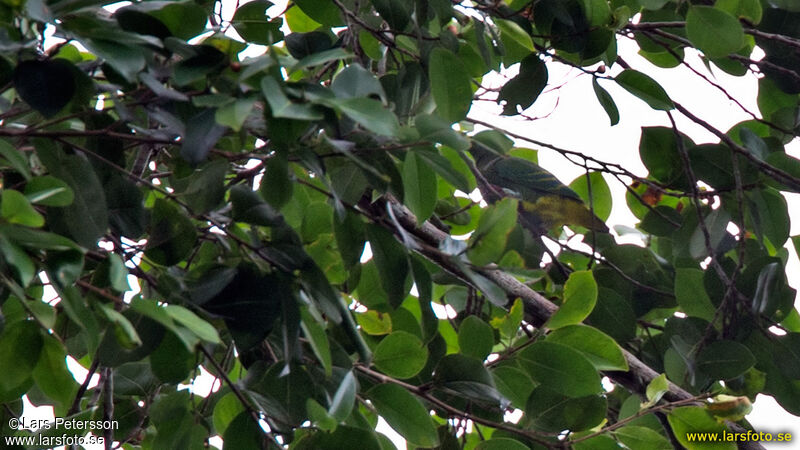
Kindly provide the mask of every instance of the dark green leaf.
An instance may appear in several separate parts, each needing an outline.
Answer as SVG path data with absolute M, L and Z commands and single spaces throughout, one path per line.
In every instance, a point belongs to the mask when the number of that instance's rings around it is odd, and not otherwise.
M 377 411 L 387 422 L 393 428 L 411 444 L 426 448 L 439 445 L 439 438 L 434 424 L 427 410 L 419 400 L 403 388 L 395 384 L 379 384 L 369 390 L 367 396 L 375 407 Z
M 525 450 L 530 448 L 519 441 L 509 438 L 492 438 L 480 442 L 475 448 L 475 450 Z
M 233 419 L 225 429 L 223 436 L 223 450 L 230 450 L 261 447 L 264 436 L 263 430 L 252 415 L 248 411 L 243 411 Z
M 380 227 L 370 225 L 367 229 L 367 237 L 370 243 L 376 265 L 381 276 L 380 281 L 388 297 L 390 304 L 395 307 L 400 305 L 407 295 L 407 286 L 406 281 L 409 269 L 406 252 L 402 246 L 391 233 Z
M 72 190 L 66 183 L 59 179 L 48 175 L 33 177 L 25 186 L 25 195 L 31 203 L 47 206 L 68 206 L 74 201 L 74 194 Z
M 436 174 L 417 152 L 409 152 L 406 156 L 403 167 L 404 202 L 415 215 L 419 224 L 423 223 L 430 217 L 434 210 L 436 203 L 436 194 L 438 191 L 438 186 Z
M 631 69 L 627 69 L 615 77 L 615 81 L 622 87 L 632 94 L 639 98 L 656 110 L 672 110 L 674 106 L 666 91 L 654 80 L 646 74 Z
M 177 264 L 190 253 L 196 241 L 196 230 L 190 219 L 176 206 L 171 202 L 161 199 L 157 199 L 151 214 L 150 235 L 145 252 L 146 256 L 155 263 L 167 266 Z
M 306 57 L 331 49 L 333 43 L 329 35 L 320 31 L 313 31 L 306 33 L 291 33 L 285 37 L 286 48 L 295 59 L 301 60 Z
M 526 414 L 535 429 L 548 432 L 559 432 L 566 429 L 573 431 L 582 431 L 593 427 L 602 422 L 605 418 L 607 407 L 607 401 L 603 396 L 591 395 L 574 398 L 555 391 L 545 386 L 538 386 L 531 394 L 525 409 Z
M 458 340 L 461 354 L 474 357 L 482 361 L 489 355 L 494 345 L 494 331 L 488 324 L 476 316 L 470 314 L 460 325 L 458 331 Z
M 712 378 L 717 379 L 729 379 L 737 377 L 746 371 L 755 364 L 756 360 L 747 347 L 734 341 L 721 340 L 713 342 L 707 345 L 701 352 L 697 359 L 696 363 L 697 369 Z
M 538 342 L 518 352 L 519 361 L 535 381 L 548 388 L 565 396 L 572 398 L 582 397 L 602 392 L 599 375 L 597 371 L 589 360 L 581 353 L 565 345 L 547 342 Z
M 358 385 L 352 372 L 348 372 L 343 378 L 332 399 L 330 407 L 328 412 L 332 418 L 340 422 L 345 420 L 351 413 L 355 401 Z
M 670 425 L 675 436 L 681 444 L 691 450 L 699 449 L 732 450 L 738 448 L 734 442 L 700 443 L 688 440 L 687 436 L 696 433 L 717 433 L 720 435 L 727 430 L 724 425 L 716 421 L 701 407 L 682 407 L 674 410 L 669 413 L 667 418 Z
M 371 2 L 380 15 L 389 25 L 393 29 L 399 31 L 403 31 L 411 19 L 411 15 L 413 11 L 413 4 L 409 2 L 389 0 L 371 0 Z
M 504 102 L 503 115 L 515 115 L 531 106 L 535 101 L 547 85 L 548 77 L 548 72 L 545 64 L 539 57 L 537 53 L 532 53 L 523 59 L 520 64 L 519 74 L 507 82 L 500 90 L 497 101 L 499 104 Z
M 466 115 L 472 102 L 472 92 L 471 79 L 462 62 L 456 55 L 441 47 L 436 47 L 430 54 L 429 76 L 431 85 L 431 91 L 433 98 L 436 103 L 438 115 L 451 123 L 462 120 Z
M 18 64 L 14 73 L 14 86 L 21 98 L 32 107 L 40 112 L 46 117 L 51 117 L 64 108 L 74 96 L 76 88 L 72 64 L 66 60 L 59 58 L 48 60 L 34 60 L 24 61 Z
M 35 322 L 25 320 L 9 325 L 0 336 L 0 366 L 7 368 L 15 368 L 7 371 L 4 377 L 0 377 L 0 394 L 8 393 L 22 385 L 34 374 L 34 370 L 38 363 L 43 346 L 43 339 L 39 331 L 39 327 Z M 10 401 L 10 398 L 1 398 L 3 402 Z
M 189 119 L 181 148 L 181 156 L 189 162 L 193 164 L 198 164 L 206 159 L 209 152 L 224 134 L 227 129 L 217 123 L 215 117 L 215 111 L 212 109 L 206 109 Z
M 719 58 L 735 52 L 741 48 L 744 42 L 744 36 L 742 27 L 737 18 L 723 10 L 708 6 L 692 6 L 689 10 L 686 17 L 686 30 L 689 40 L 709 58 Z
M 555 330 L 547 336 L 546 342 L 550 342 L 565 345 L 582 353 L 594 366 L 598 370 L 608 370 L 625 371 L 629 369 L 621 347 L 611 337 L 596 329 L 585 325 L 571 325 Z
M 614 434 L 621 442 L 631 449 L 652 450 L 669 450 L 673 448 L 669 441 L 666 437 L 652 429 L 645 427 L 629 425 L 615 431 Z
M 612 97 L 605 89 L 601 87 L 597 81 L 597 78 L 593 78 L 592 83 L 593 89 L 598 101 L 605 111 L 609 118 L 611 127 L 619 123 L 620 117 L 619 111 Z
M 237 32 L 245 41 L 256 44 L 265 45 L 269 45 L 275 43 L 283 38 L 283 34 L 280 30 L 282 23 L 281 19 L 267 20 L 266 11 L 273 3 L 266 0 L 256 0 L 244 4 L 238 7 L 231 21 L 231 24 Z
M 698 317 L 710 321 L 714 319 L 715 313 L 715 309 L 705 289 L 703 279 L 703 271 L 691 268 L 680 268 L 676 270 L 675 285 L 675 293 L 676 299 L 685 314 L 694 317 Z

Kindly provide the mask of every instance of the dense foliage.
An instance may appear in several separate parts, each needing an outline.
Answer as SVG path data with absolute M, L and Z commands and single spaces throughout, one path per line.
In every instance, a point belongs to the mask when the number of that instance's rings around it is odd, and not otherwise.
M 0 391 L 2 436 L 32 433 L 8 428 L 8 418 L 21 415 L 23 394 L 35 405 L 53 405 L 56 417 L 118 420 L 119 430 L 95 432 L 128 448 L 202 448 L 211 436 L 221 436 L 226 448 L 393 448 L 386 436 L 374 430 L 380 416 L 414 447 L 630 449 L 688 447 L 687 432 L 750 429 L 744 417 L 757 393 L 772 395 L 787 411 L 800 416 L 800 321 L 785 271 L 792 241 L 785 192 L 800 193 L 800 162 L 783 149 L 797 135 L 800 68 L 800 8 L 793 0 L 470 0 L 293 0 L 282 12 L 269 2 L 146 1 L 106 8 L 102 0 L 3 0 L 0 4 L 0 168 L 3 177 L 0 204 Z M 673 127 L 642 127 L 638 156 L 650 173 L 644 178 L 617 164 L 507 132 L 466 114 L 479 101 L 495 102 L 520 121 L 545 88 L 565 82 L 547 75 L 554 65 L 572 66 L 594 81 L 585 98 L 602 106 L 596 121 L 618 123 L 622 114 L 608 88 L 616 84 L 671 120 Z M 610 182 L 624 187 L 644 245 L 618 244 L 615 234 L 575 227 L 543 230 L 525 226 L 520 199 L 486 184 L 469 151 L 475 145 L 536 162 L 538 151 L 557 152 L 586 171 L 570 185 L 601 220 L 611 214 Z M 714 72 L 760 78 L 753 119 L 721 131 L 673 99 L 645 72 L 686 65 L 684 55 L 699 51 L 706 65 L 692 70 L 743 109 L 743 105 L 714 81 Z M 684 116 L 718 137 L 718 143 L 697 145 L 674 125 L 673 116 Z M 634 40 L 651 67 L 632 67 L 617 55 L 617 40 Z M 206 371 L 217 378 L 207 398 L 181 387 Z M 66 368 L 71 357 L 90 372 L 85 381 Z M 464 196 L 479 187 L 488 204 Z M 502 70 L 507 79 L 498 90 L 490 86 Z M 52 428 L 38 434 L 86 433 Z M 580 133 L 582 123 L 560 124 Z

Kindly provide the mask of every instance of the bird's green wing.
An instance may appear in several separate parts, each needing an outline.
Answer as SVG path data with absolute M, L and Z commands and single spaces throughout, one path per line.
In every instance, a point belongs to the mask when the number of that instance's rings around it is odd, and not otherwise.
M 519 158 L 510 157 L 510 158 L 499 157 L 484 167 L 484 176 L 489 183 L 517 193 L 521 199 L 528 201 L 535 201 L 543 196 L 555 196 L 575 200 L 582 203 L 581 198 L 571 189 L 562 183 L 553 175 L 539 166 L 529 161 Z

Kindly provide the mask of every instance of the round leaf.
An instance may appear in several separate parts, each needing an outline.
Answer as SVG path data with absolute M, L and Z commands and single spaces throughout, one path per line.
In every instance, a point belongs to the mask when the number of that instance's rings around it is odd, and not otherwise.
M 595 394 L 603 391 L 599 374 L 590 361 L 581 353 L 565 345 L 548 342 L 538 342 L 520 351 L 518 357 L 520 362 L 535 381 L 548 388 L 563 395 L 574 398 Z
M 742 27 L 738 20 L 728 12 L 709 6 L 692 6 L 687 13 L 686 22 L 686 30 L 689 40 L 709 58 L 719 58 L 735 52 L 744 45 L 744 36 Z
M 490 353 L 494 344 L 494 332 L 491 326 L 476 316 L 470 315 L 461 322 L 458 332 L 458 337 L 460 352 L 465 355 L 472 356 L 480 360 L 484 360 Z
M 410 378 L 420 372 L 427 362 L 428 355 L 428 351 L 421 340 L 417 337 L 409 333 L 402 331 L 397 331 L 385 337 L 378 345 L 375 350 L 373 362 L 377 368 L 388 375 L 402 379 Z

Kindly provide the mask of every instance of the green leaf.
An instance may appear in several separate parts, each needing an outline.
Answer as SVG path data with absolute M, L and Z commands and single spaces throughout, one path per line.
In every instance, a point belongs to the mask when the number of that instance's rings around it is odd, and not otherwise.
M 126 349 L 132 349 L 142 345 L 142 341 L 132 323 L 121 313 L 117 311 L 109 304 L 98 304 L 100 310 L 109 322 L 110 321 L 114 327 L 114 335 L 121 346 Z
M 652 10 L 656 10 L 660 9 L 670 1 L 668 0 L 636 0 L 640 5 L 646 9 Z
M 336 420 L 328 414 L 327 410 L 315 400 L 313 398 L 309 398 L 306 404 L 306 408 L 310 421 L 322 430 L 329 431 L 335 430 L 338 424 Z
M 757 282 L 751 310 L 756 314 L 761 314 L 767 317 L 772 317 L 779 307 L 782 295 L 780 293 L 781 288 L 786 284 L 783 274 L 783 266 L 777 262 L 773 262 L 765 265 L 760 271 Z
M 356 315 L 356 320 L 363 332 L 370 335 L 379 336 L 391 333 L 393 328 L 390 314 L 383 313 L 373 310 L 369 310 L 367 311 Z
M 76 91 L 76 84 L 73 65 L 65 59 L 57 58 L 56 59 L 23 61 L 18 64 L 14 72 L 14 86 L 17 92 L 23 100 L 46 117 L 51 117 L 63 109 L 72 99 Z
M 464 151 L 468 149 L 470 145 L 470 140 L 460 133 L 452 129 L 449 123 L 437 115 L 425 114 L 420 114 L 414 118 L 414 123 L 420 135 L 420 139 L 441 143 L 455 150 Z M 462 186 L 454 184 L 457 188 Z
M 33 177 L 26 185 L 24 191 L 25 195 L 31 203 L 46 206 L 53 206 L 62 207 L 70 205 L 74 200 L 74 194 L 71 188 L 64 181 L 49 175 Z
M 56 148 L 51 141 L 35 140 L 34 144 L 40 159 L 45 165 L 52 175 L 67 183 L 74 192 L 74 201 L 68 206 L 60 208 L 54 208 L 48 211 L 48 224 L 52 231 L 69 235 L 82 246 L 89 248 L 93 248 L 100 237 L 106 233 L 108 227 L 109 212 L 102 186 L 97 174 L 87 159 L 79 155 L 64 156 L 60 149 Z
M 328 34 L 321 31 L 314 31 L 306 33 L 291 33 L 285 37 L 285 42 L 286 48 L 295 59 L 302 60 L 312 55 L 319 54 L 331 49 L 333 45 L 331 38 Z M 294 68 L 291 72 L 299 68 Z
M 161 381 L 165 383 L 180 383 L 188 378 L 193 370 L 196 370 L 197 359 L 193 352 L 189 351 L 180 338 L 171 332 L 166 332 L 157 347 L 150 353 L 149 358 L 150 367 L 154 375 Z
M 603 88 L 598 84 L 597 78 L 593 78 L 592 83 L 593 89 L 598 101 L 605 111 L 609 118 L 611 127 L 619 123 L 620 117 L 619 111 L 611 95 Z
M 727 227 L 731 219 L 730 213 L 722 208 L 719 208 L 714 210 L 704 218 L 704 223 L 709 235 L 709 243 L 706 242 L 706 236 L 699 224 L 692 235 L 689 242 L 689 247 L 690 255 L 697 260 L 708 256 L 708 245 L 713 251 L 723 242 L 723 238 L 728 234 Z
M 337 97 L 345 99 L 350 98 L 368 97 L 372 98 L 376 97 L 382 101 L 386 101 L 386 95 L 383 87 L 378 79 L 358 63 L 348 65 L 345 69 L 338 73 L 331 84 L 331 90 L 335 93 Z
M 249 411 L 243 411 L 232 420 L 227 426 L 223 435 L 223 450 L 230 450 L 261 447 L 263 439 L 263 431 L 261 427 Z
M 681 307 L 684 313 L 689 316 L 702 318 L 706 320 L 710 321 L 714 318 L 716 309 L 713 305 L 705 289 L 703 280 L 704 276 L 704 272 L 698 269 L 690 268 L 678 268 L 676 271 L 674 292 L 678 303 Z
M 313 316 L 306 307 L 301 307 L 301 328 L 313 351 L 322 365 L 328 377 L 332 372 L 332 359 L 329 340 L 324 328 Z
M 674 448 L 666 437 L 650 428 L 639 426 L 629 425 L 618 429 L 614 433 L 615 437 L 629 448 L 640 450 L 670 450 Z
M 569 184 L 569 187 L 578 194 L 585 203 L 592 206 L 594 214 L 603 221 L 606 221 L 610 216 L 612 208 L 612 198 L 610 189 L 601 172 L 590 172 L 588 178 L 584 175 L 578 177 Z M 591 192 L 589 188 L 591 185 Z
M 390 232 L 378 226 L 368 226 L 367 231 L 367 237 L 371 245 L 374 260 L 380 275 L 380 283 L 387 295 L 390 304 L 394 307 L 400 306 L 407 294 L 406 280 L 409 270 L 406 251 Z
M 244 99 L 240 100 L 236 100 L 220 107 L 215 114 L 215 119 L 218 124 L 229 127 L 235 131 L 239 131 L 255 106 L 256 101 L 253 99 Z
M 209 153 L 226 131 L 226 128 L 217 123 L 215 109 L 204 109 L 189 119 L 183 137 L 183 143 L 181 147 L 181 156 L 187 161 L 192 164 L 198 164 L 204 161 Z
M 294 103 L 289 100 L 276 80 L 270 76 L 264 76 L 261 81 L 261 86 L 262 92 L 266 99 L 273 117 L 300 120 L 318 120 L 323 118 L 322 113 L 310 104 Z
M 494 331 L 488 324 L 476 316 L 470 315 L 462 321 L 458 329 L 458 338 L 460 353 L 465 355 L 474 357 L 482 361 L 489 355 L 494 345 Z
M 431 151 L 421 151 L 416 154 L 424 160 L 425 164 L 429 166 L 445 180 L 456 188 L 466 192 L 470 192 L 470 184 L 465 175 L 455 167 L 447 157 L 443 156 L 437 152 Z M 442 120 L 437 116 L 427 116 L 438 120 Z M 436 188 L 438 191 L 438 183 Z
M 475 448 L 475 450 L 525 450 L 530 448 L 517 440 L 509 438 L 493 438 L 491 439 L 481 441 Z
M 259 187 L 259 193 L 269 204 L 276 208 L 280 208 L 290 201 L 292 197 L 294 184 L 290 176 L 290 171 L 288 163 L 288 156 L 286 152 L 277 152 L 268 159 L 265 165 L 265 172 Z
M 548 342 L 538 342 L 518 352 L 519 361 L 535 381 L 548 388 L 565 396 L 576 398 L 603 392 L 599 374 L 590 361 L 580 352 L 565 345 Z
M 395 114 L 383 106 L 379 101 L 368 98 L 353 98 L 341 100 L 328 100 L 334 107 L 361 125 L 367 130 L 383 136 L 397 136 L 399 132 L 399 123 Z
M 427 164 L 417 152 L 412 151 L 407 153 L 402 169 L 404 202 L 415 215 L 419 224 L 423 223 L 430 217 L 434 210 L 436 203 L 436 195 L 438 191 L 438 184 L 436 175 L 429 164 Z
M 665 90 L 654 80 L 646 74 L 630 69 L 626 69 L 614 78 L 619 85 L 632 94 L 645 102 L 655 110 L 669 110 L 674 109 L 674 105 Z
M 72 374 L 68 369 L 66 363 L 67 350 L 58 340 L 48 335 L 42 338 L 42 344 L 38 362 L 32 374 L 37 387 L 63 410 L 70 407 L 78 390 L 78 386 Z
M 281 29 L 283 20 L 278 18 L 269 21 L 266 15 L 266 11 L 273 3 L 266 0 L 256 0 L 242 4 L 238 7 L 231 21 L 231 24 L 239 35 L 247 42 L 262 45 L 270 45 L 284 38 Z
M 7 369 L 3 377 L 0 377 L 0 397 L 22 386 L 33 374 L 34 370 L 38 363 L 43 346 L 43 339 L 39 331 L 39 327 L 34 321 L 22 320 L 8 326 L 0 336 L 0 366 Z M 0 398 L 0 401 L 6 402 L 12 400 L 9 398 Z M 13 366 L 14 370 L 7 370 Z
M 548 321 L 546 325 L 549 329 L 554 329 L 582 322 L 593 310 L 597 300 L 598 288 L 591 271 L 577 271 L 571 273 L 564 287 L 564 300 L 559 310 L 554 313 Z
M 515 367 L 510 366 L 500 366 L 493 369 L 492 374 L 497 389 L 502 395 L 510 400 L 512 405 L 521 409 L 525 407 L 528 397 L 537 384 L 523 371 Z
M 176 264 L 184 259 L 192 250 L 196 241 L 196 230 L 190 219 L 182 213 L 180 209 L 171 202 L 163 199 L 157 199 L 151 214 L 150 235 L 145 252 L 145 256 L 157 264 L 168 266 Z
M 690 441 L 687 436 L 696 433 L 713 433 L 720 435 L 727 430 L 723 424 L 719 423 L 715 420 L 706 412 L 705 408 L 699 407 L 682 407 L 673 410 L 668 414 L 667 418 L 674 435 L 683 446 L 690 450 L 710 449 L 715 450 L 735 450 L 737 447 L 734 442 L 701 442 L 697 440 Z
M 133 83 L 137 78 L 138 73 L 145 68 L 146 62 L 145 54 L 141 47 L 121 42 L 100 38 L 98 39 L 85 39 L 80 42 L 94 54 L 103 59 L 126 80 Z
M 220 398 L 219 398 L 214 406 L 212 417 L 214 428 L 215 431 L 221 435 L 224 435 L 229 424 L 241 413 L 245 411 L 245 408 L 234 392 L 229 392 Z
M 0 252 L 6 264 L 10 265 L 13 270 L 16 279 L 24 289 L 28 285 L 36 275 L 36 267 L 33 261 L 22 249 L 3 235 L 2 230 L 0 230 Z
M 184 307 L 179 305 L 165 305 L 166 314 L 171 317 L 176 323 L 185 327 L 193 333 L 200 339 L 213 344 L 217 344 L 221 343 L 218 333 L 215 327 L 191 311 Z
M 612 337 L 620 343 L 626 342 L 634 337 L 637 328 L 636 315 L 629 302 L 614 290 L 604 287 L 600 287 L 598 291 L 598 299 L 595 308 L 587 319 L 588 323 L 596 327 Z
M 8 223 L 38 228 L 44 225 L 44 217 L 36 211 L 25 196 L 18 191 L 7 189 L 3 189 L 0 201 L 0 216 Z
M 502 115 L 515 115 L 531 106 L 536 100 L 547 85 L 548 77 L 548 72 L 545 64 L 539 57 L 537 53 L 532 53 L 521 61 L 518 75 L 507 82 L 500 90 L 498 97 L 497 102 L 504 105 Z
M 502 19 L 498 19 L 493 21 L 500 31 L 500 39 L 502 42 L 504 53 L 503 58 L 503 62 L 506 67 L 510 67 L 513 64 L 522 60 L 533 53 L 535 57 L 535 48 L 530 34 L 514 21 Z
M 696 369 L 714 379 L 732 379 L 742 374 L 752 367 L 755 363 L 756 359 L 746 346 L 734 341 L 720 340 L 706 345 L 696 359 Z
M 30 179 L 32 176 L 30 170 L 29 162 L 25 152 L 18 150 L 5 140 L 0 139 L 0 157 L 5 159 L 0 161 L 7 164 L 26 179 Z
M 566 429 L 574 432 L 587 430 L 594 427 L 603 422 L 607 413 L 608 406 L 605 397 L 597 395 L 590 395 L 574 398 L 555 391 L 545 386 L 539 386 L 531 393 L 525 408 L 525 415 L 531 422 L 533 428 L 539 431 L 557 433 Z
M 744 36 L 742 27 L 736 17 L 723 10 L 708 6 L 691 6 L 686 17 L 686 32 L 690 41 L 709 58 L 721 58 L 739 50 L 744 45 Z
M 420 401 L 401 386 L 394 384 L 379 384 L 367 391 L 367 396 L 375 407 L 379 415 L 385 419 L 388 424 L 411 444 L 420 447 L 427 448 L 439 445 L 439 438 L 435 425 L 426 408 Z
M 651 406 L 659 402 L 664 394 L 669 391 L 669 382 L 665 374 L 662 374 L 654 378 L 648 384 L 646 388 L 646 396 L 648 400 L 647 405 Z
M 406 26 L 410 22 L 413 9 L 413 4 L 409 2 L 390 0 L 370 0 L 376 10 L 380 15 L 389 25 L 394 30 L 401 31 L 405 30 Z
M 351 414 L 356 397 L 358 386 L 356 379 L 352 372 L 348 371 L 343 378 L 332 399 L 328 414 L 339 422 L 344 421 Z
M 336 5 L 336 4 L 327 0 L 294 0 L 293 3 L 299 7 L 304 13 L 317 22 L 328 27 L 335 26 L 340 26 L 345 24 L 342 18 L 340 9 Z
M 436 47 L 430 54 L 429 76 L 431 85 L 431 92 L 437 107 L 437 114 L 449 122 L 457 122 L 465 118 L 472 102 L 472 94 L 471 79 L 461 59 L 451 52 L 441 47 Z
M 448 354 L 439 361 L 434 372 L 434 384 L 454 393 L 477 401 L 481 403 L 502 406 L 508 403 L 507 399 L 502 396 L 495 386 L 494 379 L 481 362 L 475 358 L 459 354 Z
M 582 353 L 594 366 L 598 370 L 606 370 L 625 371 L 629 369 L 621 347 L 609 336 L 593 327 L 582 325 L 571 325 L 560 328 L 548 334 L 546 342 L 555 343 L 565 345 Z
M 506 243 L 509 235 L 517 222 L 517 200 L 507 197 L 486 208 L 480 218 L 476 230 L 470 237 L 470 248 L 467 254 L 473 264 L 480 266 L 499 261 L 506 248 Z
M 375 349 L 373 362 L 377 368 L 388 375 L 402 379 L 410 378 L 419 373 L 426 364 L 428 356 L 428 349 L 419 338 L 409 333 L 402 331 L 395 331 L 384 338 Z

